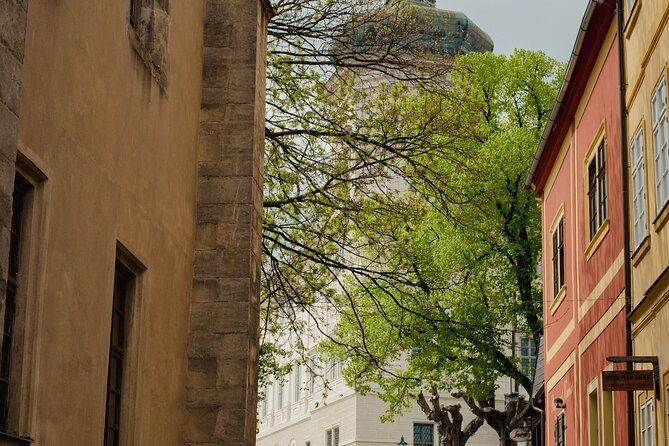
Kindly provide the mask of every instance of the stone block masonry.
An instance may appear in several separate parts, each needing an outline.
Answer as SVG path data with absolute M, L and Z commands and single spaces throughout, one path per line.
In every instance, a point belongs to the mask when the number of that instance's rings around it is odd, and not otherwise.
M 25 37 L 27 10 L 27 0 L 0 0 L 0 333 L 3 329 L 4 319 L 5 295 L 7 286 L 8 258 L 12 212 L 12 197 L 17 149 L 17 142 L 18 122 L 20 111 L 20 102 L 21 76 L 25 43 Z
M 256 423 L 259 299 L 260 289 L 260 238 L 262 219 L 263 154 L 264 150 L 266 26 L 270 13 L 269 4 L 260 0 L 207 0 L 205 16 L 203 78 L 198 155 L 198 183 L 196 241 L 188 349 L 188 377 L 186 395 L 187 417 L 184 438 L 185 445 L 215 445 L 238 446 L 255 444 Z

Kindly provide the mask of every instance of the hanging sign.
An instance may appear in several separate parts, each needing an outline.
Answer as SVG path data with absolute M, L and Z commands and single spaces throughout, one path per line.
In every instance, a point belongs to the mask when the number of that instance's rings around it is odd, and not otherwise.
M 509 437 L 512 441 L 517 442 L 523 442 L 529 440 L 529 433 L 528 429 L 524 428 L 518 428 L 513 430 L 509 433 Z
M 633 371 L 621 370 L 619 371 L 602 371 L 602 389 L 605 391 L 622 391 L 645 390 L 654 390 L 653 370 L 637 370 Z

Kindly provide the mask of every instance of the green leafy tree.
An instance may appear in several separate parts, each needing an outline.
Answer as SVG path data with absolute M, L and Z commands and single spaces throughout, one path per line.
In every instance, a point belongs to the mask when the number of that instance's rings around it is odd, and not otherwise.
M 404 205 L 390 194 L 380 194 L 378 186 L 398 177 L 421 176 L 427 179 L 432 168 L 427 160 L 441 148 L 435 146 L 430 120 L 438 111 L 402 109 L 396 105 L 405 90 L 402 83 L 442 89 L 444 75 L 448 70 L 453 57 L 438 50 L 440 37 L 426 43 L 422 34 L 415 33 L 418 27 L 426 28 L 424 10 L 405 2 L 378 0 L 279 0 L 274 3 L 276 14 L 269 25 L 264 211 L 262 240 L 263 260 L 262 281 L 264 313 L 262 330 L 277 337 L 290 332 L 295 343 L 304 330 L 297 313 L 306 312 L 317 319 L 310 308 L 316 300 L 328 303 L 334 299 L 335 285 L 345 275 L 368 279 L 382 279 L 393 283 L 407 280 L 405 272 L 389 270 L 378 256 L 354 263 L 348 259 L 367 250 L 361 243 L 379 245 L 385 241 L 383 234 L 369 234 L 365 241 L 351 237 L 373 213 L 378 219 L 393 218 Z M 283 316 L 281 324 L 275 319 L 280 308 Z M 411 127 L 403 124 L 412 112 Z M 374 84 L 373 90 L 359 87 Z
M 461 57 L 450 79 L 453 57 L 439 51 L 439 36 L 426 44 L 424 36 L 415 32 L 425 19 L 416 7 L 400 2 L 356 0 L 279 0 L 274 5 L 277 12 L 269 27 L 265 189 L 263 233 L 263 330 L 273 338 L 264 337 L 265 376 L 285 371 L 276 358 L 287 350 L 278 340 L 287 340 L 299 350 L 307 345 L 308 327 L 319 329 L 330 342 L 324 353 L 351 358 L 345 376 L 361 392 L 378 385 L 393 414 L 402 411 L 418 392 L 420 405 L 438 425 L 446 444 L 462 444 L 486 420 L 503 437 L 512 424 L 499 421 L 513 411 L 493 412 L 491 396 L 497 376 L 510 376 L 527 389 L 530 379 L 508 355 L 510 326 L 536 338 L 541 327 L 535 271 L 539 247 L 536 204 L 519 186 L 556 91 L 558 65 L 539 53 L 519 52 L 509 59 L 489 54 Z M 462 428 L 459 407 L 442 411 L 436 389 L 453 390 L 477 414 L 474 424 Z M 323 325 L 317 307 L 334 308 L 343 316 L 335 333 Z M 406 368 L 396 369 L 395 361 L 408 358 Z M 435 389 L 429 401 L 418 390 Z
M 404 194 L 412 217 L 381 221 L 372 214 L 353 238 L 366 240 L 368 232 L 383 233 L 390 240 L 379 253 L 390 270 L 403 272 L 406 281 L 356 280 L 337 303 L 342 318 L 325 350 L 348 360 L 344 376 L 357 391 L 375 391 L 389 404 L 390 416 L 406 410 L 416 399 L 428 417 L 436 422 L 445 445 L 463 445 L 485 421 L 498 433 L 502 445 L 510 444 L 509 432 L 522 424 L 530 405 L 522 398 L 499 410 L 493 407 L 497 379 L 510 377 L 531 395 L 532 378 L 513 356 L 513 330 L 538 342 L 541 331 L 541 289 L 537 274 L 540 252 L 540 212 L 531 192 L 522 189 L 524 178 L 556 94 L 561 66 L 541 53 L 518 51 L 508 57 L 484 53 L 459 57 L 452 73 L 452 89 L 436 98 L 430 91 L 419 94 L 413 107 L 420 109 L 440 102 L 442 115 L 430 122 L 442 131 L 433 131 L 434 144 L 445 152 L 430 158 L 431 172 L 413 183 L 417 189 Z M 459 405 L 439 405 L 439 389 L 462 399 L 477 418 L 463 428 Z M 374 251 L 376 244 L 360 242 Z M 430 389 L 430 397 L 423 395 L 423 389 Z

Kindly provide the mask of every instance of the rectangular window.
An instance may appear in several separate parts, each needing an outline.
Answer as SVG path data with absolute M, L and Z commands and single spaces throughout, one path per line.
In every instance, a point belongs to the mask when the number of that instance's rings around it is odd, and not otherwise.
M 18 395 L 13 394 L 19 386 L 11 381 L 16 378 L 14 373 L 20 359 L 20 352 L 15 341 L 17 337 L 16 329 L 17 307 L 17 296 L 20 285 L 20 248 L 25 241 L 25 236 L 22 231 L 24 221 L 27 196 L 32 189 L 32 185 L 17 172 L 15 176 L 14 187 L 12 199 L 12 217 L 10 231 L 10 240 L 8 264 L 8 276 L 7 281 L 1 358 L 0 363 L 0 430 L 7 432 L 11 430 L 9 425 L 11 402 L 18 402 Z
M 339 427 L 337 426 L 330 429 L 326 430 L 326 446 L 339 446 Z
M 555 446 L 565 446 L 566 442 L 565 438 L 566 432 L 566 428 L 564 411 L 556 417 L 555 422 Z
M 413 446 L 433 446 L 434 442 L 434 428 L 433 424 L 423 423 L 413 423 Z
M 299 401 L 301 394 L 301 365 L 296 365 L 294 370 L 293 389 L 293 402 Z
M 532 377 L 533 375 L 534 368 L 536 364 L 537 352 L 537 348 L 535 343 L 533 339 L 528 337 L 523 336 L 520 340 L 520 352 L 519 356 L 521 369 L 524 374 L 529 377 Z
M 263 389 L 262 401 L 261 406 L 261 416 L 264 416 L 263 417 L 267 415 L 268 408 L 269 390 L 269 385 L 266 384 Z
M 553 250 L 552 255 L 553 277 L 553 296 L 556 297 L 560 290 L 565 285 L 564 271 L 565 273 L 565 256 L 564 233 L 564 218 L 561 218 L 556 227 L 552 235 Z
M 342 362 L 338 359 L 333 359 L 330 363 L 330 371 L 329 376 L 331 380 L 337 379 L 341 376 L 342 366 Z
M 105 424 L 105 446 L 116 446 L 120 444 L 121 417 L 124 364 L 129 336 L 132 284 L 136 276 L 117 259 L 115 266 L 110 342 Z
M 588 194 L 589 228 L 590 239 L 594 238 L 597 231 L 603 224 L 607 217 L 608 212 L 607 207 L 606 165 L 606 146 L 605 139 L 602 139 L 598 146 L 594 156 L 588 165 Z
M 666 78 L 663 76 L 659 84 L 654 91 L 651 101 L 652 118 L 654 153 L 655 168 L 656 202 L 656 207 L 658 213 L 662 210 L 669 199 L 669 155 L 668 136 L 667 103 Z
M 314 393 L 315 389 L 315 383 L 317 367 L 317 360 L 315 356 L 312 356 L 310 360 L 309 381 L 309 391 L 310 393 Z
M 283 408 L 284 402 L 284 392 L 285 382 L 283 378 L 280 378 L 277 388 L 277 409 L 280 410 Z
M 654 446 L 654 418 L 653 399 L 651 398 L 641 405 L 640 416 L 641 445 L 642 446 Z
M 631 151 L 632 173 L 633 221 L 634 242 L 635 250 L 641 243 L 645 238 L 647 234 L 646 209 L 645 174 L 644 147 L 643 128 L 642 126 L 632 140 L 630 149 Z
M 604 391 L 602 394 L 602 446 L 614 446 L 615 442 L 615 435 L 614 422 L 615 416 L 614 405 L 613 392 L 609 391 Z
M 599 419 L 598 394 L 596 387 L 588 396 L 588 427 L 589 445 L 599 445 L 599 428 L 598 417 Z

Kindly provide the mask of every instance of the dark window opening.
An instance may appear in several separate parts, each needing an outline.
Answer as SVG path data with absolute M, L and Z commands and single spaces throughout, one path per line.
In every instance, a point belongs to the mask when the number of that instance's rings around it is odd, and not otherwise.
M 565 257 L 564 234 L 564 218 L 561 218 L 552 235 L 553 249 L 552 255 L 553 277 L 553 296 L 556 297 L 560 290 L 565 285 Z
M 555 442 L 556 446 L 565 446 L 566 441 L 565 440 L 566 429 L 564 412 L 556 416 L 555 423 Z
M 434 442 L 434 436 L 433 431 L 434 427 L 433 424 L 414 423 L 413 428 L 413 442 L 414 446 L 433 446 Z
M 27 195 L 33 186 L 24 178 L 16 172 L 14 184 L 11 227 L 10 232 L 10 244 L 8 264 L 8 278 L 7 282 L 1 357 L 0 362 L 0 430 L 7 431 L 10 412 L 10 402 L 12 387 L 10 380 L 12 375 L 11 371 L 12 365 L 14 343 L 16 335 L 15 330 L 15 320 L 17 305 L 17 293 L 20 285 L 19 281 L 20 259 L 20 246 L 24 240 L 21 232 Z
M 127 343 L 129 323 L 130 295 L 134 274 L 117 260 L 115 268 L 110 344 L 105 424 L 105 446 L 115 446 L 120 445 L 122 384 L 124 365 L 124 359 L 127 348 Z
M 603 224 L 608 216 L 607 203 L 608 195 L 606 181 L 606 161 L 605 142 L 603 139 L 598 147 L 594 157 L 588 165 L 588 191 L 589 231 L 590 239 L 594 238 L 598 230 Z

